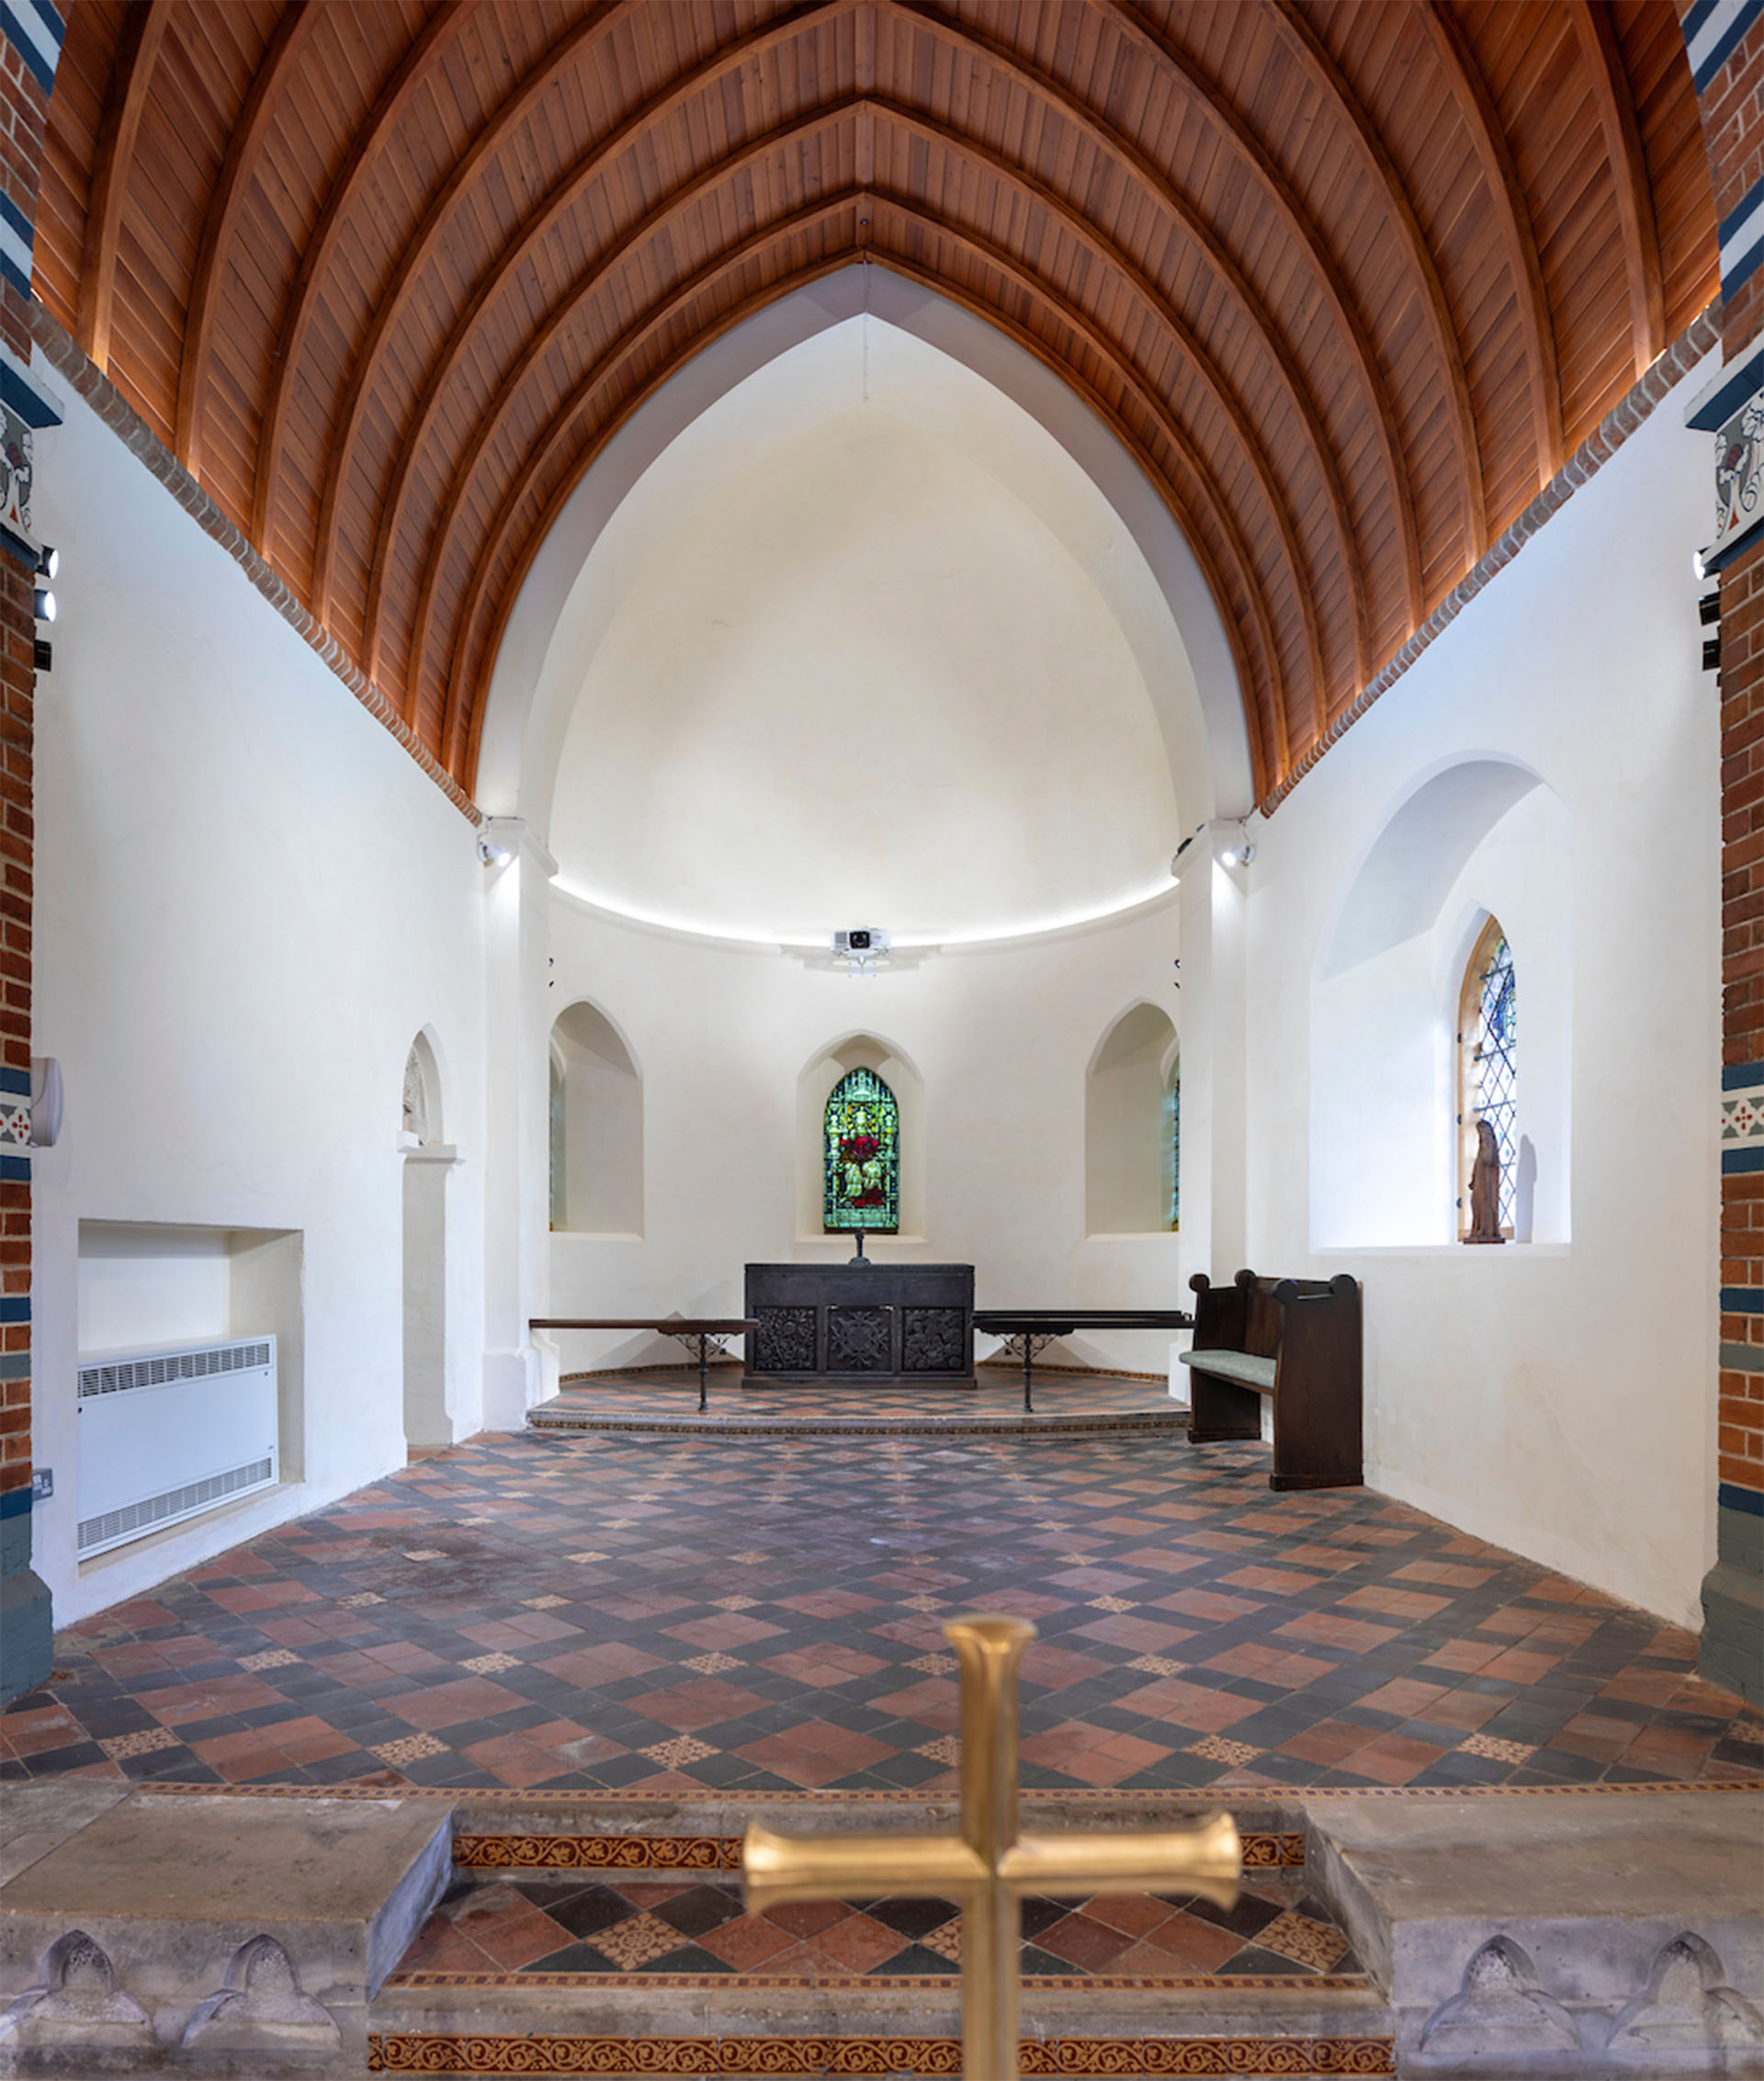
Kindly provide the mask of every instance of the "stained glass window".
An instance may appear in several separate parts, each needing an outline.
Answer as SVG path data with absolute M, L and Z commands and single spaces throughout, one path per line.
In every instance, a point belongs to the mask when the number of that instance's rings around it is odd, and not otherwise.
M 888 1086 L 869 1069 L 857 1068 L 834 1085 L 824 1114 L 824 1227 L 829 1232 L 864 1230 L 895 1232 L 899 1226 L 899 1106 Z
M 1487 1119 L 1494 1131 L 1501 1166 L 1498 1208 L 1499 1227 L 1510 1235 L 1513 1228 L 1519 1151 L 1516 1073 L 1516 980 L 1511 951 L 1498 921 L 1491 919 L 1471 958 L 1464 987 L 1460 1035 L 1463 1057 L 1461 1229 L 1468 1224 L 1470 1166 L 1474 1163 L 1477 1121 Z
M 1169 1226 L 1173 1232 L 1180 1229 L 1181 1110 L 1181 1083 L 1179 1073 L 1171 1080 L 1167 1102 L 1169 1123 L 1169 1170 L 1170 1188 Z

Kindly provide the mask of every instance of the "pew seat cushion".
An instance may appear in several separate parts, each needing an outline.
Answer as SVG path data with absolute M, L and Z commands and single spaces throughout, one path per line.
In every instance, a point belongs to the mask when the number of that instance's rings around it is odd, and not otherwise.
M 1199 1371 L 1252 1387 L 1261 1392 L 1272 1393 L 1274 1389 L 1277 1362 L 1274 1358 L 1226 1350 L 1187 1351 L 1179 1354 L 1180 1363 Z

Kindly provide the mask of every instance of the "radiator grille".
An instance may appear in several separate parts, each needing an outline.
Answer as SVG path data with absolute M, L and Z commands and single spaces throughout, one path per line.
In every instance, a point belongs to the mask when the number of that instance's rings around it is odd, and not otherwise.
M 247 1342 L 214 1346 L 165 1355 L 81 1367 L 77 1393 L 83 1398 L 267 1366 L 272 1359 L 268 1342 Z
M 150 1530 L 153 1526 L 268 1481 L 273 1472 L 273 1461 L 266 1457 L 79 1522 L 77 1530 L 77 1548 L 82 1550 Z

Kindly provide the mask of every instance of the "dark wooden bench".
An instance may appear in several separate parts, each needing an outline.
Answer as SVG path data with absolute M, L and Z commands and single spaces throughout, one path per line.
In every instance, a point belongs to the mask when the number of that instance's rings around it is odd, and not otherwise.
M 1357 1486 L 1363 1483 L 1362 1318 L 1360 1285 L 1345 1272 L 1327 1282 L 1263 1278 L 1243 1269 L 1229 1287 L 1214 1288 L 1204 1273 L 1190 1278 L 1196 1299 L 1193 1349 L 1179 1355 L 1192 1376 L 1190 1442 L 1260 1439 L 1261 1397 L 1272 1404 L 1273 1465 L 1268 1483 L 1275 1490 Z

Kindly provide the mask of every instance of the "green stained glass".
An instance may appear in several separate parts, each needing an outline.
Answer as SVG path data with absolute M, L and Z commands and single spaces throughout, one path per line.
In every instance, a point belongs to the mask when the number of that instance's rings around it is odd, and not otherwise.
M 899 1105 L 888 1085 L 870 1069 L 857 1068 L 840 1080 L 830 1095 L 824 1115 L 824 1228 L 830 1232 L 864 1230 L 895 1232 L 899 1226 Z

